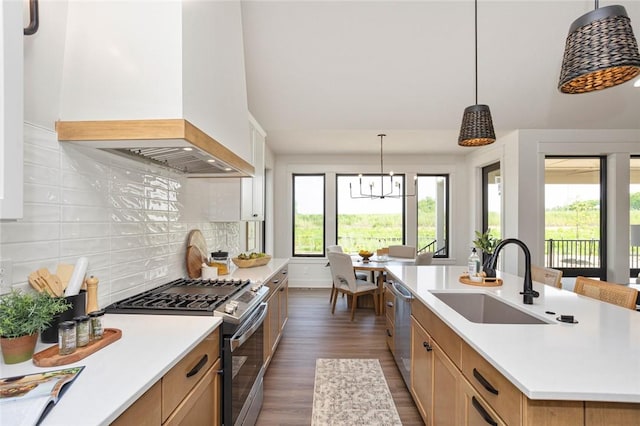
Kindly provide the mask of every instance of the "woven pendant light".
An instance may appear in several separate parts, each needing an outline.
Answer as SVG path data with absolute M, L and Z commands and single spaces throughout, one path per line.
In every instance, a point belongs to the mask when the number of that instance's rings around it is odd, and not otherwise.
M 567 36 L 564 55 L 558 87 L 561 92 L 571 94 L 584 93 L 607 88 L 623 83 L 633 78 L 640 73 L 640 55 L 637 42 L 634 36 L 629 18 L 624 7 L 616 5 L 598 8 L 598 0 L 595 0 L 595 9 L 580 17 L 573 22 Z
M 496 140 L 493 124 L 489 107 L 486 105 L 478 105 L 478 54 L 477 31 L 477 0 L 475 0 L 475 105 L 465 108 L 464 112 L 458 140 L 458 145 L 468 147 L 487 145 L 492 143 Z

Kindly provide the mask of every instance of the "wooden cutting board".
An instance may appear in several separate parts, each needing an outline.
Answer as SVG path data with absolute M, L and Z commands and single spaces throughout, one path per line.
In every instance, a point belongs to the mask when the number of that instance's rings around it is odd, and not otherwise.
M 186 254 L 186 263 L 188 276 L 193 279 L 200 278 L 201 276 L 202 263 L 205 261 L 205 257 L 202 254 L 199 248 L 195 246 L 188 246 Z
M 205 239 L 203 235 L 199 229 L 195 229 L 190 231 L 188 235 L 187 246 L 188 247 L 192 246 L 197 248 L 205 259 L 208 258 L 209 253 L 207 248 L 207 244 Z

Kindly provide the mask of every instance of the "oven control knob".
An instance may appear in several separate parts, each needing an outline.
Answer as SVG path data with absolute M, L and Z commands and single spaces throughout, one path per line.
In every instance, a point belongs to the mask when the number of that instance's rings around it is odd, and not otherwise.
M 232 314 L 234 313 L 237 308 L 237 303 L 233 303 L 231 302 L 226 304 L 224 309 L 225 311 L 225 313 Z
M 250 287 L 250 289 L 252 292 L 256 292 L 262 287 L 262 283 L 260 282 L 258 282 L 254 284 Z

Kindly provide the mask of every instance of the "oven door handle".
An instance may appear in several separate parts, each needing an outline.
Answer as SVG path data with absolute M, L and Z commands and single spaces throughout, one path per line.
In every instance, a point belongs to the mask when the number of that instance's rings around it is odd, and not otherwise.
M 230 339 L 230 347 L 232 352 L 241 345 L 254 334 L 254 333 L 262 324 L 267 314 L 267 303 L 263 302 L 256 308 L 254 313 L 247 320 L 244 326 L 241 327 Z

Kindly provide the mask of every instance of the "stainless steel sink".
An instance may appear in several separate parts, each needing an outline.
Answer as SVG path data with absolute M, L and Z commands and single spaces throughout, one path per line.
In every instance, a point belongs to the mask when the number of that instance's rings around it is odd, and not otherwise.
M 432 294 L 471 322 L 489 324 L 551 324 L 527 313 L 484 293 L 437 292 L 432 292 Z

